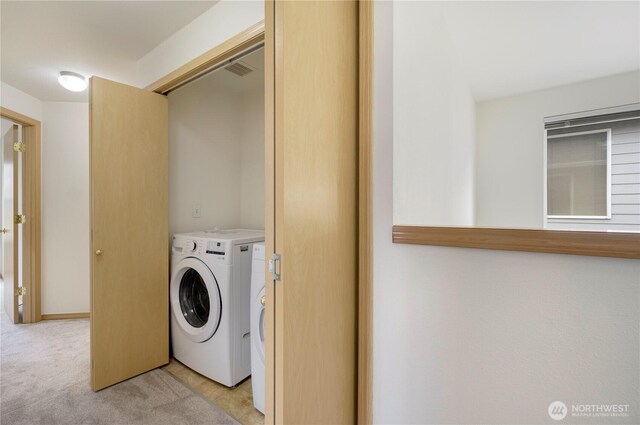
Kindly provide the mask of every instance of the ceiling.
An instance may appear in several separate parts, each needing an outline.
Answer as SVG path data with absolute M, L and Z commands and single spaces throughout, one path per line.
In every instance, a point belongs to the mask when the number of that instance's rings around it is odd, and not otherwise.
M 87 101 L 87 92 L 75 93 L 63 89 L 57 82 L 58 73 L 63 70 L 77 72 L 87 76 L 96 75 L 126 81 L 134 70 L 137 61 L 154 48 L 214 5 L 218 1 L 18 1 L 1 0 L 0 5 L 0 80 L 44 101 Z
M 639 69 L 640 65 L 640 1 L 522 2 L 441 2 L 457 55 L 478 101 L 527 92 Z M 99 75 L 122 81 L 128 81 L 137 61 L 159 44 L 213 6 L 218 1 L 0 1 L 0 80 L 45 101 L 87 101 L 87 92 L 73 93 L 62 88 L 57 82 L 58 71 L 68 70 L 87 75 Z
M 480 1 L 442 2 L 443 11 L 459 61 L 466 74 L 476 101 L 528 92 L 640 69 L 640 1 L 510 1 L 496 2 Z

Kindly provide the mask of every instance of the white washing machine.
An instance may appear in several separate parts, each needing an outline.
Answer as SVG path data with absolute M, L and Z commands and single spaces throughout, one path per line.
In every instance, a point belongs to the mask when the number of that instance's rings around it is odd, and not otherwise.
M 251 374 L 249 306 L 251 273 L 251 260 L 254 243 L 264 241 L 264 231 L 242 230 L 237 229 L 179 234 L 173 236 L 170 290 L 172 356 L 199 373 L 231 388 Z
M 251 300 L 250 311 L 251 333 L 251 366 L 253 399 L 254 407 L 264 414 L 265 408 L 265 302 L 265 247 L 264 243 L 257 243 L 253 245 L 253 253 L 251 283 Z

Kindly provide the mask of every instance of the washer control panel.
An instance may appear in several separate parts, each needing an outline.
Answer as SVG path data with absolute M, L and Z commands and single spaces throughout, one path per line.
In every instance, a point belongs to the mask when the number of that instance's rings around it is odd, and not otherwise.
M 205 262 L 210 261 L 220 264 L 231 265 L 241 257 L 246 257 L 251 261 L 254 241 L 245 236 L 243 240 L 239 240 L 229 239 L 226 234 L 218 238 L 212 237 L 204 232 L 195 232 L 183 234 L 174 234 L 172 242 L 172 251 L 175 256 L 191 256 L 199 258 Z M 244 231 L 248 233 L 251 231 Z
M 185 245 L 183 251 L 183 252 L 187 253 L 196 254 L 202 254 L 204 251 L 204 245 L 203 241 L 196 239 L 186 239 L 184 245 Z
M 206 250 L 206 241 L 196 238 L 180 236 L 174 236 L 172 242 L 172 250 L 177 253 L 190 254 L 195 254 L 202 255 Z
M 207 241 L 206 252 L 208 254 L 221 255 L 225 255 L 226 251 L 226 247 L 227 243 L 224 241 L 218 241 L 212 240 L 214 241 Z

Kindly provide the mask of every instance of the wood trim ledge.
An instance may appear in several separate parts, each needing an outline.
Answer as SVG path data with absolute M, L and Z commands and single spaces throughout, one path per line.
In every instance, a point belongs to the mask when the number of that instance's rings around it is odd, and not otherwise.
M 393 243 L 459 247 L 549 253 L 640 259 L 640 233 L 594 232 L 521 229 L 471 228 L 455 227 L 434 227 L 406 226 L 394 225 L 393 230 Z

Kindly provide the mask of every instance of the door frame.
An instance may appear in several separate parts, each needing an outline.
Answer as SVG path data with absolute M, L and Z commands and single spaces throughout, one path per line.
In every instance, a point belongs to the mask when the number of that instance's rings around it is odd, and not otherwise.
M 23 167 L 23 201 L 22 210 L 27 219 L 23 229 L 23 251 L 22 255 L 23 285 L 26 289 L 26 293 L 23 297 L 23 318 L 22 323 L 34 323 L 42 320 L 41 311 L 41 122 L 32 118 L 9 109 L 0 106 L 0 116 L 22 126 L 22 141 L 26 144 L 27 154 L 24 158 Z
M 357 420 L 359 424 L 369 424 L 373 422 L 372 409 L 372 321 L 373 317 L 372 276 L 372 121 L 373 21 L 373 0 L 359 0 L 359 164 L 358 213 L 359 217 L 358 242 L 359 249 L 358 280 L 358 335 Z M 174 70 L 144 88 L 160 94 L 167 94 L 171 91 L 208 72 L 226 60 L 273 36 L 273 28 L 266 28 L 264 19 Z M 273 105 L 275 94 L 272 87 L 265 87 L 265 101 L 267 105 L 266 114 L 273 114 L 273 107 L 269 108 L 269 104 Z M 273 150 L 273 137 L 265 135 L 265 145 Z M 267 391 L 266 403 L 273 408 L 273 400 L 269 398 Z M 267 164 L 272 163 L 272 155 L 264 157 Z M 265 417 L 266 424 L 273 423 L 275 418 Z M 267 66 L 265 76 L 274 71 Z M 273 226 L 272 222 L 265 221 L 266 227 Z M 274 125 L 265 119 L 266 126 Z M 267 177 L 273 179 L 272 171 Z M 267 377 L 272 372 L 266 370 Z M 270 10 L 267 6 L 267 17 Z
M 358 195 L 359 199 L 358 216 L 358 280 L 358 356 L 357 420 L 360 425 L 373 424 L 373 246 L 373 196 L 372 192 L 373 166 L 373 136 L 372 125 L 373 103 L 373 41 L 374 0 L 359 0 L 359 112 Z

